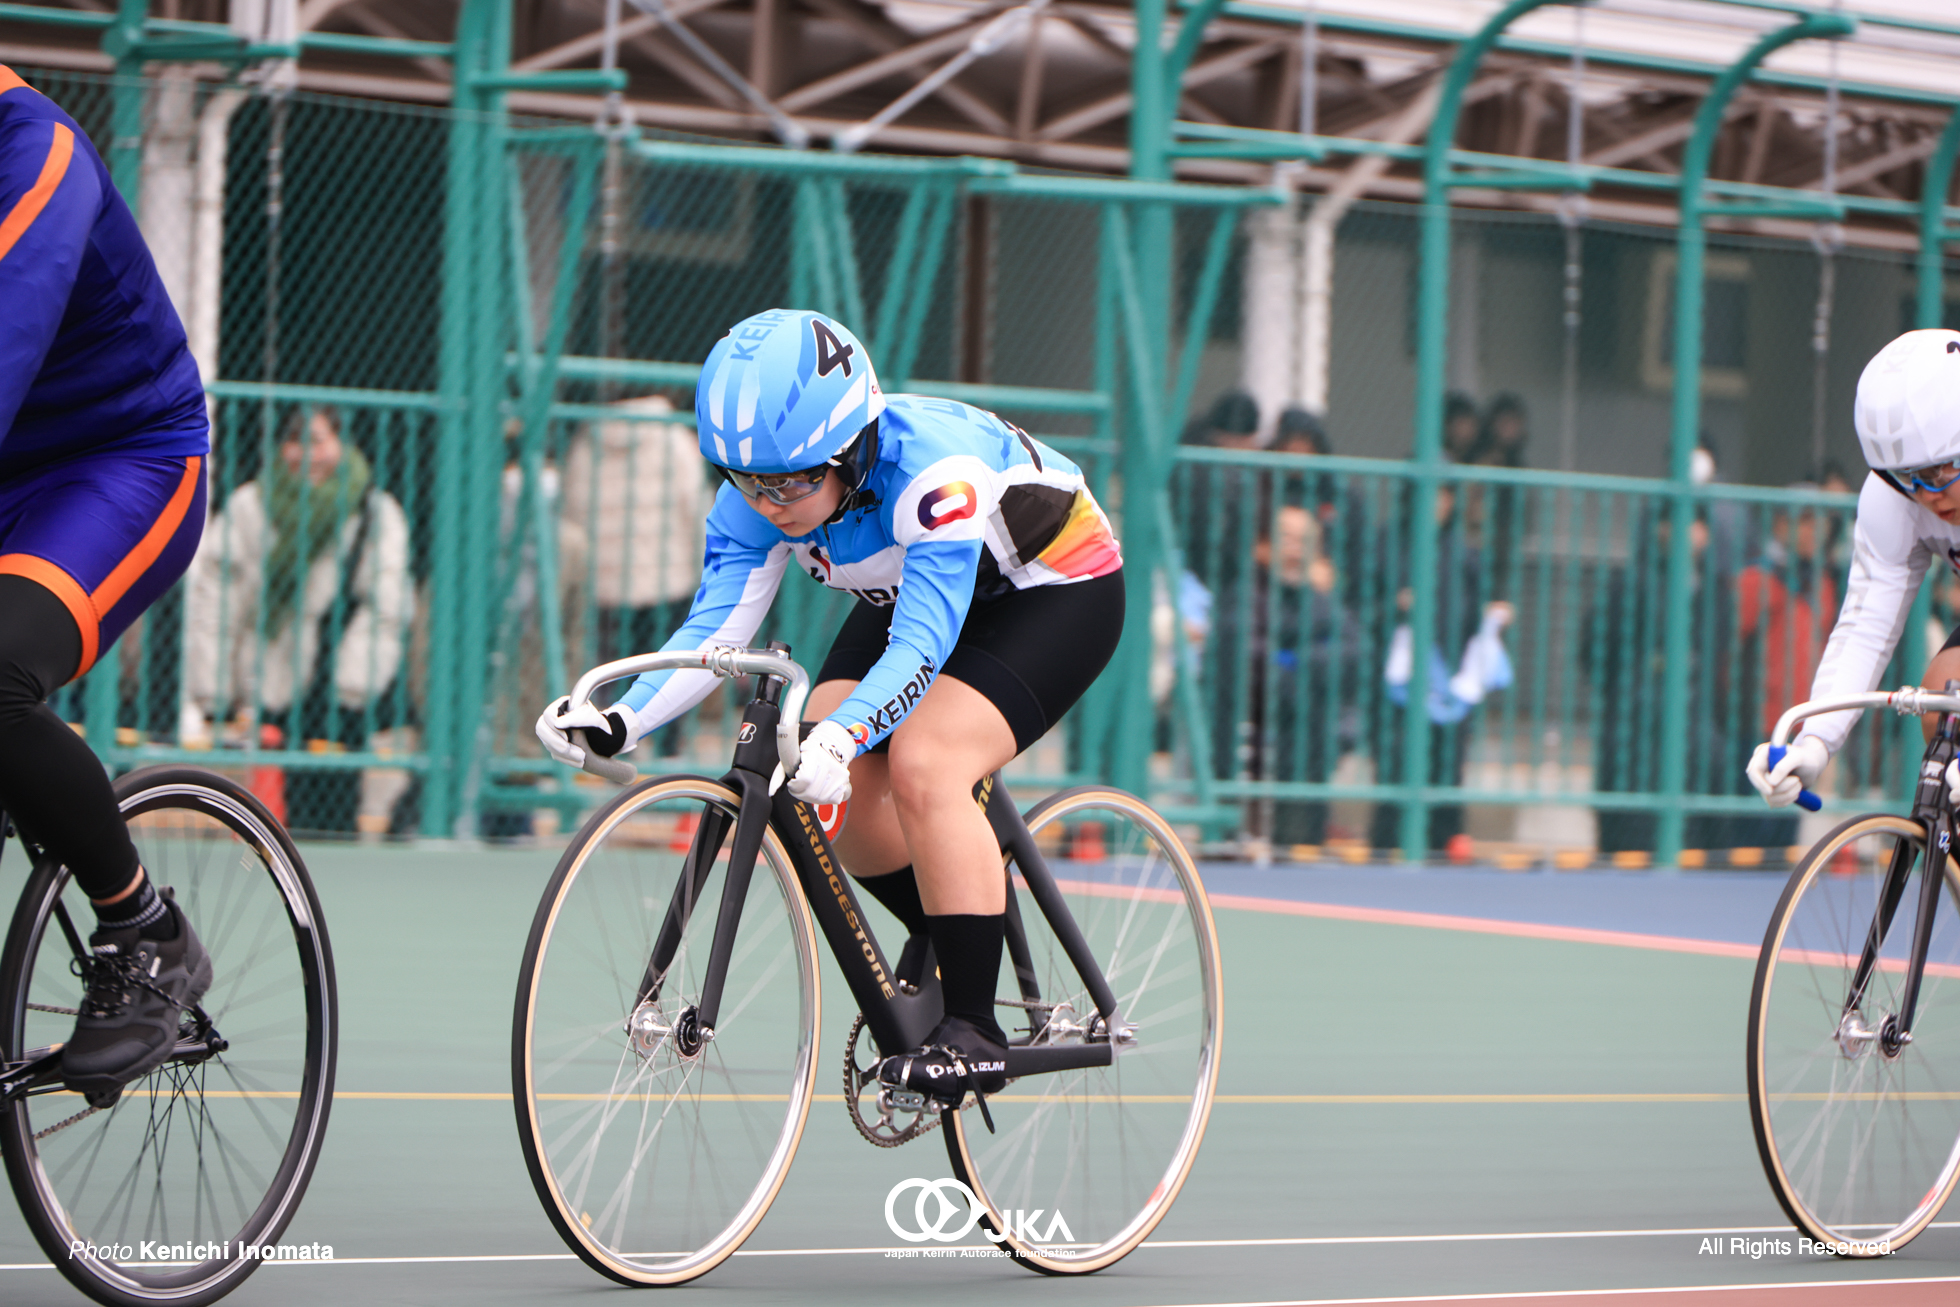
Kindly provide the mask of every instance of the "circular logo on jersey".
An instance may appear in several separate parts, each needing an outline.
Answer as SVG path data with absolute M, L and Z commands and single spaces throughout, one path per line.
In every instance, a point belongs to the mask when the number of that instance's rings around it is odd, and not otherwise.
M 870 730 L 867 725 L 860 723 L 855 723 L 848 726 L 847 731 L 852 740 L 856 743 L 861 750 L 868 747 Z
M 977 493 L 969 482 L 957 481 L 940 487 L 924 495 L 920 500 L 917 514 L 920 525 L 927 530 L 972 517 L 977 513 Z

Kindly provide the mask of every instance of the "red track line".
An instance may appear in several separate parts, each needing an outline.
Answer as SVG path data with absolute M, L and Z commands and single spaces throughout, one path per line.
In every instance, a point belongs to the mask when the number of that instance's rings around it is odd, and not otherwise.
M 1460 1307 L 1466 1303 L 1482 1307 L 1951 1307 L 1960 1286 L 1960 1277 L 1898 1280 L 1865 1280 L 1843 1283 L 1763 1284 L 1642 1289 L 1618 1289 L 1512 1294 L 1469 1294 L 1428 1297 L 1309 1298 L 1260 1302 L 1208 1304 L 1193 1307 Z
M 1237 895 L 1214 894 L 1209 897 L 1213 906 L 1270 913 L 1569 942 L 1576 942 L 1754 960 L 1760 953 L 1760 945 L 1693 939 L 1587 928 L 1516 922 L 1442 914 L 1296 901 Z

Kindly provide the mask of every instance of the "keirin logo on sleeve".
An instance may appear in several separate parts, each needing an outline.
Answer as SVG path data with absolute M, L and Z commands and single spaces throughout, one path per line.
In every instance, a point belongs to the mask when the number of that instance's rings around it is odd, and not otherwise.
M 885 1220 L 895 1236 L 909 1243 L 954 1243 L 965 1237 L 979 1223 L 982 1207 L 971 1189 L 955 1178 L 927 1179 L 914 1177 L 900 1182 L 888 1192 L 884 1207 Z M 1047 1214 L 1043 1209 L 1004 1209 L 1001 1214 L 1008 1232 L 981 1231 L 993 1243 L 1003 1242 L 1010 1234 L 1019 1241 L 1030 1243 L 1074 1243 L 1074 1237 L 1058 1209 L 1037 1235 L 1039 1218 Z M 914 1189 L 919 1190 L 913 1204 L 911 1229 L 901 1222 L 898 1212 L 900 1196 Z M 964 1211 L 953 1200 L 954 1194 L 965 1202 Z
M 977 513 L 978 495 L 971 483 L 964 481 L 954 481 L 925 494 L 919 501 L 917 516 L 921 527 L 928 530 L 972 517 Z

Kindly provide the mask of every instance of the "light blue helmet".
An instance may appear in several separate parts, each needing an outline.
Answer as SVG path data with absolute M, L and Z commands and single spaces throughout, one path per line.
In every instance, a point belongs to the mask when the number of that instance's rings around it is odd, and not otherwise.
M 695 410 L 702 456 L 717 466 L 758 475 L 777 475 L 811 468 L 837 459 L 882 412 L 886 403 L 865 347 L 846 327 L 814 311 L 771 309 L 736 324 L 711 350 L 697 382 Z

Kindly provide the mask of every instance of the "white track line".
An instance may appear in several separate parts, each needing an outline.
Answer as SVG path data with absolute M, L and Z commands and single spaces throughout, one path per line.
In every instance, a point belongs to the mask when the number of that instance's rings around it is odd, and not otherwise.
M 1696 1237 L 1794 1233 L 1789 1226 L 1570 1231 L 1202 1240 L 1147 1240 L 1143 1249 L 1330 1246 L 1666 1237 Z M 545 1254 L 372 1257 L 336 1257 L 330 1261 L 267 1261 L 266 1266 L 295 1266 L 484 1263 L 575 1260 L 571 1253 Z M 775 1257 L 877 1255 L 898 1251 L 916 1251 L 919 1245 L 739 1250 L 735 1257 Z M 1311 1300 L 1316 1303 L 1392 1303 L 1430 1300 L 1417 1298 Z M 0 1272 L 51 1269 L 51 1263 L 0 1264 Z M 1518 1293 L 1458 1296 L 1465 1301 L 1496 1297 L 1561 1296 L 1557 1294 Z M 1268 1304 L 1241 1303 L 1237 1304 L 1198 1304 L 1191 1307 L 1272 1307 Z M 1960 1221 L 1934 1223 L 1929 1229 L 1960 1229 Z M 1919 1281 L 1881 1280 L 1869 1283 L 1948 1282 L 1940 1279 Z M 1637 1290 L 1586 1290 L 1566 1293 L 1617 1293 Z M 1454 1301 L 1458 1298 L 1442 1297 L 1438 1301 Z

